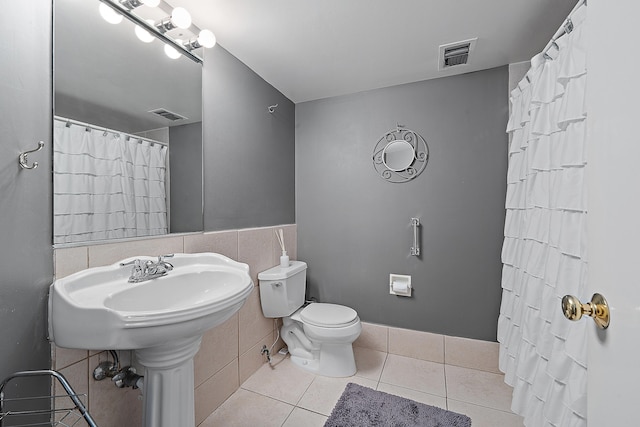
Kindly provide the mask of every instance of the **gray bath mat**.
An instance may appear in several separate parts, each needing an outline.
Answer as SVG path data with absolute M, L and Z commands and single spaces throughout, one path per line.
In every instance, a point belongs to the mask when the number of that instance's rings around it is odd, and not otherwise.
M 464 415 L 413 401 L 408 399 L 378 391 L 349 382 L 324 426 L 329 427 L 453 427 L 471 427 L 471 419 Z

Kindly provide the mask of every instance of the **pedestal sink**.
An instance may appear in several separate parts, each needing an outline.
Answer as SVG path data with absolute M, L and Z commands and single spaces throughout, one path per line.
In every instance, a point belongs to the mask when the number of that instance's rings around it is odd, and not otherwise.
M 55 281 L 50 287 L 49 302 L 49 337 L 57 346 L 76 349 L 101 350 L 135 350 L 138 361 L 145 367 L 143 425 L 147 427 L 195 426 L 193 359 L 199 348 L 203 333 L 227 320 L 243 305 L 253 288 L 248 265 L 236 262 L 220 254 L 201 253 L 197 254 L 177 254 L 169 259 L 174 269 L 164 276 L 138 283 L 128 283 L 132 266 L 120 266 L 135 259 L 155 261 L 150 257 L 133 257 L 105 267 L 91 268 Z

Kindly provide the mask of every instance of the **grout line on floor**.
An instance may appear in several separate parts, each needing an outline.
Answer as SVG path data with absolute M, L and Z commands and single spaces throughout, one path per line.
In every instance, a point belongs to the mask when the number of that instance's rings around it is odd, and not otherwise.
M 318 377 L 319 376 L 314 374 L 314 377 L 307 387 L 297 400 L 295 406 L 297 407 L 300 402 L 304 396 L 311 386 L 315 381 Z
M 458 399 L 450 399 L 448 386 L 453 384 L 448 384 L 447 379 L 447 369 L 449 366 L 458 367 L 455 365 L 449 365 L 446 363 L 442 363 L 443 367 L 444 381 L 444 396 L 394 384 L 381 380 L 388 362 L 390 353 L 386 353 L 381 364 L 382 366 L 378 376 L 378 381 L 373 378 L 361 377 L 356 374 L 354 378 L 370 381 L 375 383 L 374 387 L 377 391 L 381 385 L 388 385 L 402 389 L 413 391 L 428 395 L 445 399 L 445 409 L 450 410 L 450 400 L 454 402 L 458 402 L 501 413 L 515 415 L 511 410 L 500 409 L 485 405 Z M 320 376 L 313 373 L 313 379 L 304 390 L 297 399 L 295 403 L 291 403 L 269 395 L 265 393 L 248 389 L 240 385 L 240 388 L 253 394 L 265 397 L 276 402 L 281 402 L 292 408 L 284 420 L 283 426 L 291 416 L 296 408 L 324 417 L 328 415 L 300 406 L 299 405 L 305 395 Z M 464 369 L 486 373 L 493 373 L 480 369 L 464 367 Z M 286 355 L 280 362 L 286 360 L 290 355 Z
M 456 399 L 451 399 L 447 398 L 447 401 L 450 400 L 461 403 L 478 407 L 487 409 L 504 413 L 514 415 L 519 415 L 511 411 L 507 411 L 493 407 L 488 406 L 479 404 L 478 403 L 470 402 L 465 401 Z
M 286 424 L 287 420 L 290 418 L 294 411 L 297 407 L 298 406 L 292 405 L 292 409 L 291 410 L 280 426 L 281 427 L 285 424 Z

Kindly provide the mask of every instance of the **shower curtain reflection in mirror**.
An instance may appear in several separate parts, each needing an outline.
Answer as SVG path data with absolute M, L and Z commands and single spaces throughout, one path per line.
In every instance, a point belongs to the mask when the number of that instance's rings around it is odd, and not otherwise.
M 115 131 L 102 130 L 73 123 L 61 118 L 55 118 L 54 126 L 54 244 L 58 244 L 168 234 L 166 191 L 167 146 L 161 143 Z

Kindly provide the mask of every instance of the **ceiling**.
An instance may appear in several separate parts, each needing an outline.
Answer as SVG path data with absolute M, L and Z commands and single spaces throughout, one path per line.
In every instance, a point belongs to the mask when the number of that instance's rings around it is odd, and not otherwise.
M 202 121 L 201 84 L 202 66 L 181 55 L 177 60 L 170 59 L 163 53 L 164 45 L 157 41 L 148 44 L 140 42 L 134 34 L 134 24 L 124 19 L 118 26 L 107 23 L 98 12 L 98 0 L 55 0 L 54 42 L 55 115 L 130 133 Z M 156 109 L 166 109 L 187 118 L 179 121 L 171 121 L 149 112 Z M 157 11 L 158 19 L 166 15 Z
M 190 11 L 197 26 L 210 29 L 217 35 L 218 43 L 295 103 L 352 93 L 383 87 L 491 68 L 530 59 L 544 47 L 578 0 L 308 0 L 167 0 L 174 6 L 183 6 Z M 467 65 L 438 72 L 438 54 L 440 45 L 476 37 L 478 41 Z

